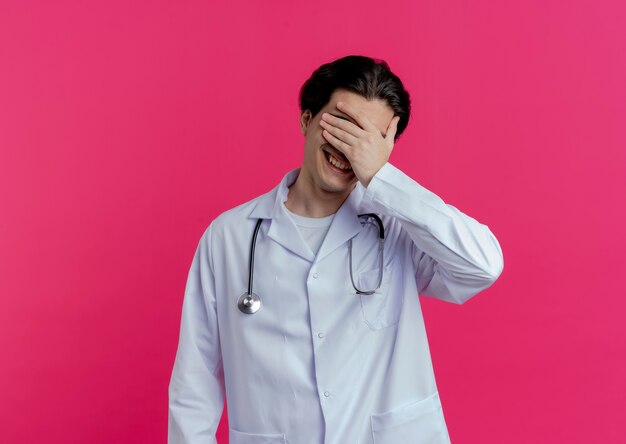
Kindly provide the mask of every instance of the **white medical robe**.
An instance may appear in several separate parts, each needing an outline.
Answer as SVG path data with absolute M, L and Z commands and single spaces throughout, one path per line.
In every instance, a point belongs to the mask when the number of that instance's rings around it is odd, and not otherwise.
M 281 203 L 287 199 L 288 186 L 294 182 L 300 170 L 290 171 L 274 190 L 224 213 L 212 222 L 200 240 L 190 269 L 184 297 L 179 343 L 169 388 L 169 444 L 215 444 L 215 432 L 227 398 L 230 444 L 442 444 L 450 441 L 436 385 L 418 294 L 460 304 L 490 286 L 503 271 L 503 257 L 499 243 L 489 228 L 447 203 L 387 162 L 365 188 L 359 182 L 336 214 L 318 254 L 314 257 Z M 375 212 L 381 217 L 385 230 L 383 278 L 380 291 L 373 295 L 356 295 L 350 277 L 347 240 L 353 239 L 353 274 L 356 285 L 368 290 L 375 288 L 378 280 L 378 232 L 369 225 L 361 225 L 357 214 Z M 237 307 L 237 298 L 247 291 L 250 241 L 258 218 L 263 218 L 256 245 L 253 291 L 262 299 L 262 307 L 255 315 L 243 314 Z

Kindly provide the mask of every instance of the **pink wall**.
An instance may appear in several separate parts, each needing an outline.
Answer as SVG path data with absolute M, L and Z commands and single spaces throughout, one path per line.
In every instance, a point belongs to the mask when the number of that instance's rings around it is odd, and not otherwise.
M 298 129 L 297 89 L 318 65 L 351 52 L 384 58 L 404 81 L 414 100 L 413 120 L 394 151 L 392 162 L 447 201 L 490 227 L 499 240 L 505 255 L 505 272 L 494 286 L 461 307 L 423 298 L 437 381 L 454 443 L 619 443 L 625 438 L 626 346 L 624 271 L 626 192 L 626 9 L 624 1 L 404 1 L 400 2 L 188 1 L 33 2 L 4 0 L 0 4 L 0 440 L 4 443 L 165 443 L 167 423 L 167 388 L 177 343 L 184 283 L 199 236 L 217 214 L 272 188 L 286 170 L 300 165 L 303 139 Z

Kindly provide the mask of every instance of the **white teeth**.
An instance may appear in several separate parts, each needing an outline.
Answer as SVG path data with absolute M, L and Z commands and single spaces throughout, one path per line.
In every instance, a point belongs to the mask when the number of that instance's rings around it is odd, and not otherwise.
M 351 168 L 351 166 L 335 159 L 333 156 L 329 155 L 328 158 L 330 163 L 336 167 L 340 169 L 346 170 L 350 170 Z

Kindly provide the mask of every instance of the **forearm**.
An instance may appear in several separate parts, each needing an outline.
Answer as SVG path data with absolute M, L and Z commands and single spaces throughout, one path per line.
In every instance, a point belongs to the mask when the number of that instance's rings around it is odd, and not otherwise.
M 455 302 L 461 302 L 494 282 L 503 271 L 503 255 L 499 243 L 489 228 L 445 202 L 438 196 L 419 184 L 394 166 L 387 162 L 373 178 L 365 192 L 362 204 L 380 214 L 395 217 L 413 242 L 413 256 L 415 265 L 421 276 L 430 274 L 429 280 L 434 279 L 434 273 L 440 273 L 438 280 L 448 282 L 458 294 L 462 288 L 463 295 L 455 298 Z

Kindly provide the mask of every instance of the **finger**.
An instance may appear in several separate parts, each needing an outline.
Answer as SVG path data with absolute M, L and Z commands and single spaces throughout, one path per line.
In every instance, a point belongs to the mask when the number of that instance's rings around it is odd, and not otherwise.
M 387 129 L 386 133 L 386 137 L 385 137 L 388 142 L 390 141 L 393 142 L 396 134 L 397 132 L 397 128 L 400 117 L 398 116 L 394 116 Z
M 356 137 L 354 136 L 344 129 L 345 127 L 344 122 L 347 123 L 353 127 L 356 126 L 348 122 L 340 120 L 331 116 L 337 123 L 336 125 L 325 120 L 320 120 L 320 125 L 334 136 L 337 138 L 350 145 L 353 145 L 356 141 Z
M 350 105 L 340 101 L 337 103 L 336 108 L 353 118 L 362 129 L 369 132 L 378 132 L 378 130 L 373 123 L 371 123 L 367 117 L 355 108 Z
M 327 122 L 334 126 L 338 127 L 347 132 L 358 138 L 363 135 L 364 131 L 359 126 L 352 122 L 348 118 L 341 116 L 333 115 L 329 113 L 322 113 L 322 120 Z
M 323 137 L 334 147 L 344 154 L 350 161 L 350 155 L 349 157 L 350 150 L 350 146 L 345 143 L 334 136 L 325 129 L 322 133 Z

